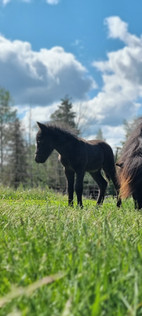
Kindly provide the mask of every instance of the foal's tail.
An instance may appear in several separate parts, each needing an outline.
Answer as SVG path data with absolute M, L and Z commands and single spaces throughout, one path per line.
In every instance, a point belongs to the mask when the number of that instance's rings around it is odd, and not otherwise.
M 117 174 L 116 169 L 115 163 L 114 156 L 112 149 L 107 143 L 104 142 L 100 144 L 103 149 L 104 153 L 104 162 L 103 169 L 107 178 L 110 182 L 111 179 L 113 183 L 116 191 L 117 197 L 117 206 L 119 206 L 121 205 L 121 201 L 119 193 L 120 186 L 119 182 L 119 178 Z
M 103 149 L 104 155 L 104 160 L 103 169 L 107 178 L 109 181 L 112 180 L 115 186 L 118 186 L 119 179 L 118 179 L 116 171 L 114 156 L 112 149 L 109 144 L 108 144 L 104 142 L 100 143 L 100 144 Z
M 104 149 L 104 164 L 103 169 L 105 173 L 108 180 L 112 180 L 114 186 L 116 191 L 117 201 L 117 206 L 120 207 L 121 203 L 120 191 L 120 187 L 119 178 L 117 174 L 116 169 L 114 155 L 112 149 L 108 144 L 104 143 L 103 145 Z

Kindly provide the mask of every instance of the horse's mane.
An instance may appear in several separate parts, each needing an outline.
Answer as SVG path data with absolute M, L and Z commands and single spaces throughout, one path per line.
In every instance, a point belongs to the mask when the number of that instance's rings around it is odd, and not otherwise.
M 120 191 L 121 197 L 126 198 L 132 194 L 135 188 L 135 186 L 139 184 L 141 176 L 142 176 L 142 117 L 141 117 L 135 122 L 134 127 L 129 137 L 124 146 L 118 163 L 121 167 L 120 174 Z
M 141 153 L 142 153 L 142 117 L 140 117 L 140 118 L 136 120 L 131 133 L 127 141 L 126 141 L 122 150 L 120 160 L 123 162 L 125 162 L 125 160 L 131 157 L 135 157 L 133 156 L 138 155 Z

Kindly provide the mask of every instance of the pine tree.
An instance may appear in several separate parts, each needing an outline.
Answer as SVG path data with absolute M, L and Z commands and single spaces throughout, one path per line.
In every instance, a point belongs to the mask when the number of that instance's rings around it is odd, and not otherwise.
M 8 166 L 10 179 L 9 180 L 10 185 L 14 186 L 16 188 L 22 183 L 23 185 L 27 183 L 28 175 L 27 155 L 27 147 L 24 138 L 23 139 L 21 124 L 18 118 L 17 117 L 15 121 L 12 125 L 11 130 L 11 142 L 9 148 L 9 157 Z
M 12 109 L 12 101 L 9 92 L 2 88 L 0 90 L 0 181 L 3 182 L 4 178 L 4 165 L 6 164 L 7 158 L 7 153 L 8 147 L 10 140 L 10 124 L 15 120 L 16 116 L 16 111 Z
M 102 128 L 99 128 L 97 133 L 96 138 L 97 140 L 101 140 L 105 141 L 105 137 L 104 139 L 103 133 L 101 129 Z
M 61 104 L 59 105 L 57 110 L 51 115 L 51 121 L 58 122 L 56 123 L 61 123 L 74 129 L 76 129 L 76 125 L 75 120 L 76 114 L 72 109 L 73 106 L 68 97 L 66 97 L 61 100 Z
M 64 128 L 72 131 L 76 134 L 79 134 L 79 131 L 77 130 L 77 126 L 75 122 L 76 114 L 73 110 L 73 105 L 70 99 L 71 98 L 66 97 L 62 99 L 61 98 L 61 103 L 58 107 L 58 109 L 50 116 L 51 121 Z M 47 168 L 48 172 L 48 176 L 47 181 L 48 185 L 54 189 L 59 190 L 65 191 L 66 186 L 66 182 L 62 167 L 59 161 L 58 160 L 58 153 L 54 151 L 48 161 Z M 53 169 L 54 167 L 54 171 L 53 173 Z

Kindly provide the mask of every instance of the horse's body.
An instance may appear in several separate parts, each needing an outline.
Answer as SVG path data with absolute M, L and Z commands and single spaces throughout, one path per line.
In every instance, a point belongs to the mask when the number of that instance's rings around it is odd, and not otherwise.
M 102 141 L 95 140 L 91 141 L 86 141 L 58 127 L 50 125 L 45 125 L 38 122 L 39 130 L 36 137 L 37 143 L 37 147 L 35 159 L 36 163 L 44 163 L 54 149 L 60 154 L 60 159 L 65 169 L 65 174 L 67 179 L 68 185 L 68 199 L 69 205 L 73 205 L 73 197 L 74 189 L 75 173 L 76 177 L 75 189 L 77 196 L 77 201 L 80 206 L 82 206 L 83 179 L 85 174 L 85 172 L 89 172 L 98 185 L 100 190 L 100 192 L 97 201 L 98 205 L 103 202 L 106 189 L 107 185 L 107 181 L 102 177 L 101 170 L 103 169 L 108 179 L 113 181 L 118 197 L 119 189 L 116 172 L 113 153 L 111 147 L 106 143 Z M 120 200 L 118 199 L 117 205 L 120 206 Z
M 137 123 L 136 127 L 132 132 L 125 144 L 121 155 L 117 164 L 120 168 L 120 196 L 123 198 L 127 198 L 132 195 L 133 198 L 135 203 L 135 208 L 141 209 L 142 207 L 142 118 L 140 118 Z

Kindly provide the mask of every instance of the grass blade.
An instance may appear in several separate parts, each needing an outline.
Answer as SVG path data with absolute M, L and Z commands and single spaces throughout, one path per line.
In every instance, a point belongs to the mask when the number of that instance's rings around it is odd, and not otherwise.
M 2 307 L 9 302 L 14 299 L 18 297 L 19 296 L 24 296 L 22 295 L 28 296 L 32 294 L 32 292 L 36 290 L 44 285 L 46 285 L 54 282 L 64 277 L 65 274 L 61 273 L 59 273 L 54 275 L 48 276 L 47 276 L 31 284 L 26 287 L 13 287 L 12 291 L 5 296 L 0 298 L 0 308 Z

